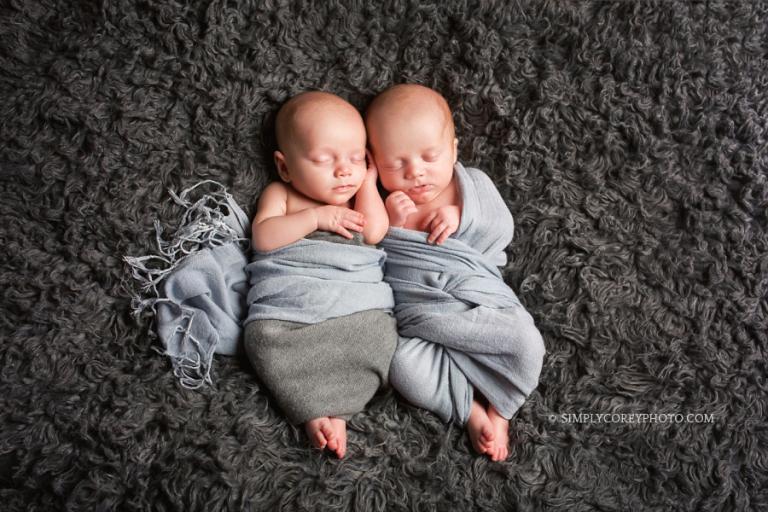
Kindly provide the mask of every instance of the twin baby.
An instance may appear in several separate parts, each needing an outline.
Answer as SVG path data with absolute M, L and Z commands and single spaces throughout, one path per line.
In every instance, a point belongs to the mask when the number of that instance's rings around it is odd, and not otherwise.
M 388 383 L 408 401 L 437 414 L 441 419 L 466 425 L 473 448 L 496 462 L 507 458 L 509 421 L 538 383 L 545 347 L 532 319 L 503 280 L 498 268 L 506 263 L 505 249 L 512 239 L 514 220 L 491 180 L 479 170 L 463 167 L 457 160 L 457 140 L 449 106 L 441 94 L 420 85 L 405 84 L 389 88 L 374 99 L 363 118 L 354 106 L 334 95 L 318 91 L 300 94 L 283 105 L 276 118 L 277 151 L 273 154 L 281 182 L 273 182 L 262 192 L 252 227 L 253 262 L 251 308 L 257 308 L 262 320 L 246 325 L 245 348 L 256 371 L 292 422 L 303 423 L 312 445 L 346 455 L 346 419 L 363 408 L 380 386 Z M 388 193 L 384 201 L 378 193 L 377 179 Z

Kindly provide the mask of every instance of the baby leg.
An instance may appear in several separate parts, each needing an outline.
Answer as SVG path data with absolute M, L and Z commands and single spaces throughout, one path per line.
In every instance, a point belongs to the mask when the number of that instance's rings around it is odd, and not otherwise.
M 449 351 L 441 345 L 417 338 L 400 338 L 389 371 L 389 381 L 393 388 L 412 404 L 437 414 L 444 423 L 453 420 L 463 423 L 467 422 L 471 412 L 472 400 L 472 388 L 463 373 L 451 359 Z

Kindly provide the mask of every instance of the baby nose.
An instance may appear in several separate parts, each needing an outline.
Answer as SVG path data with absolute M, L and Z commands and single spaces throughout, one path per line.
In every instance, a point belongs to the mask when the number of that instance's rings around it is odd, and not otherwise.
M 406 178 L 411 179 L 422 176 L 425 172 L 419 166 L 412 164 L 408 164 L 406 168 Z
M 335 171 L 335 175 L 338 177 L 345 177 L 350 175 L 351 174 L 351 170 L 349 166 L 345 164 L 341 164 L 336 167 Z

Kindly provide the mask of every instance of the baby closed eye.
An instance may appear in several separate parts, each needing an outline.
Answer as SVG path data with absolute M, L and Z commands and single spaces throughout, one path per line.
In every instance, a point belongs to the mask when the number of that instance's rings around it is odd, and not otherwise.
M 396 161 L 398 162 L 386 163 L 382 167 L 382 169 L 387 170 L 394 171 L 398 170 L 402 168 L 404 164 L 402 161 Z

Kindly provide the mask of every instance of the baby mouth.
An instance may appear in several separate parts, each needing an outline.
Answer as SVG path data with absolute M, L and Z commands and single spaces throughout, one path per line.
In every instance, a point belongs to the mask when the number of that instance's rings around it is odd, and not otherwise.
M 334 187 L 332 189 L 336 192 L 346 192 L 354 188 L 354 185 L 348 184 L 346 185 L 342 185 Z
M 424 185 L 418 185 L 411 188 L 410 189 L 411 192 L 417 194 L 423 193 L 430 189 L 432 185 L 426 184 L 422 184 Z

